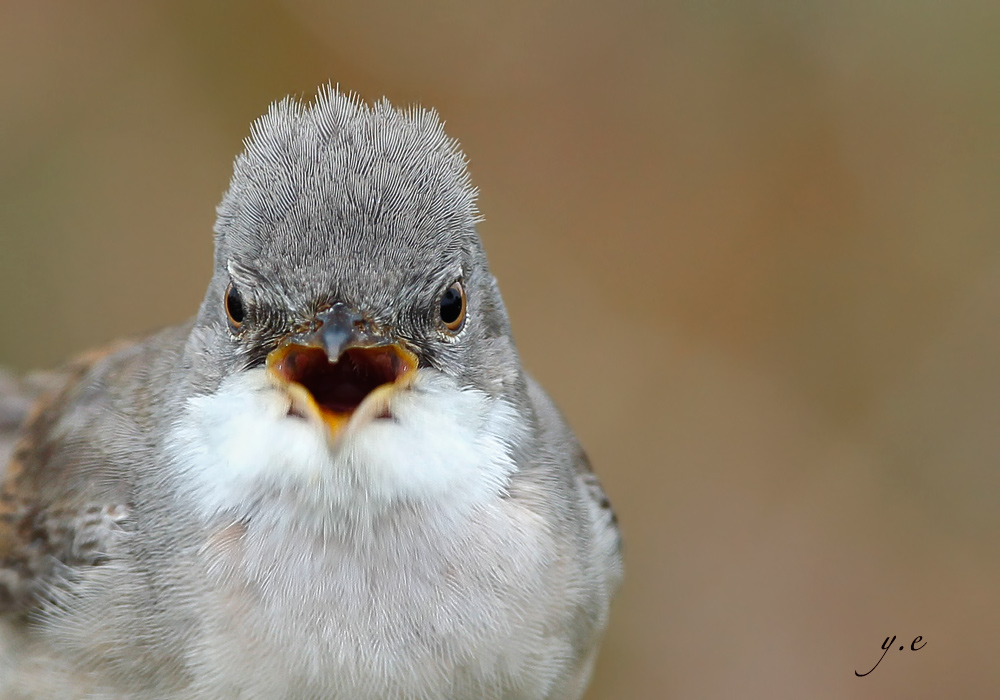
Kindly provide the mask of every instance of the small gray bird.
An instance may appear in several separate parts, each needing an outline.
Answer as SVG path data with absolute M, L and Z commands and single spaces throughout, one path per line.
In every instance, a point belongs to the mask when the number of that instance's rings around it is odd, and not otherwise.
M 395 109 L 384 101 L 371 106 L 328 87 L 309 106 L 285 99 L 254 124 L 217 215 L 214 274 L 196 319 L 139 341 L 90 354 L 57 373 L 25 381 L 0 376 L 0 458 L 9 453 L 0 500 L 0 698 L 4 700 L 117 699 L 182 700 L 551 700 L 581 697 L 622 571 L 615 517 L 576 439 L 546 394 L 521 368 L 505 309 L 476 232 L 477 210 L 463 155 L 433 111 Z

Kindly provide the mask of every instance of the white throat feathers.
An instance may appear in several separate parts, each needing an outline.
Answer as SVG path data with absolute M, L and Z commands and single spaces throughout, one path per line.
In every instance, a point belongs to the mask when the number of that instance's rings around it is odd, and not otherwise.
M 179 490 L 191 498 L 206 521 L 222 514 L 238 518 L 257 513 L 262 502 L 271 499 L 293 503 L 299 512 L 291 515 L 324 526 L 377 516 L 393 506 L 418 506 L 449 510 L 456 516 L 501 494 L 516 467 L 511 453 L 519 430 L 515 409 L 506 401 L 492 398 L 477 389 L 459 387 L 453 380 L 435 370 L 421 369 L 407 388 L 388 396 L 389 418 L 360 407 L 341 432 L 332 439 L 324 426 L 293 414 L 289 394 L 273 382 L 261 368 L 229 376 L 215 393 L 192 398 L 167 440 Z

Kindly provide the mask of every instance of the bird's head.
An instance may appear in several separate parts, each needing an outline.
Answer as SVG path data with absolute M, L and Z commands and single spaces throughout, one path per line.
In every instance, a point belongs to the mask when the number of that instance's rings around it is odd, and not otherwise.
M 473 503 L 501 490 L 513 466 L 510 454 L 519 430 L 524 383 L 504 308 L 477 233 L 476 195 L 457 144 L 445 135 L 436 113 L 419 109 L 397 110 L 384 101 L 371 106 L 330 87 L 307 106 L 286 98 L 255 123 L 218 212 L 214 273 L 185 353 L 194 375 L 191 398 L 173 436 L 172 449 L 181 454 L 208 510 L 239 510 L 257 499 L 291 495 L 321 510 L 385 508 L 391 503 L 461 497 Z

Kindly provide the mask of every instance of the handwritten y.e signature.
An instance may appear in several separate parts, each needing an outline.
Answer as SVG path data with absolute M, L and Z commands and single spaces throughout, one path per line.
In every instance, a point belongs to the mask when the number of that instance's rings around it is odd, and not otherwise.
M 854 672 L 857 677 L 863 677 L 869 675 L 881 662 L 887 652 L 893 645 L 896 639 L 895 635 L 890 639 L 888 636 L 882 645 L 883 653 L 876 664 L 868 672 L 864 673 Z M 916 645 L 924 638 L 918 635 L 913 641 L 910 646 L 911 651 L 917 651 L 925 647 L 927 643 L 925 642 L 919 646 Z M 899 647 L 900 652 L 905 649 L 905 645 Z

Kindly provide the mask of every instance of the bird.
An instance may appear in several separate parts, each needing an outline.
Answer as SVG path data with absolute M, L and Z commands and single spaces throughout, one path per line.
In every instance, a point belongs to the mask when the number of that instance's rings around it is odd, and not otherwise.
M 213 272 L 202 305 L 188 322 L 85 354 L 56 371 L 20 376 L 0 372 L 0 602 L 0 700 L 95 700 L 573 700 L 584 694 L 623 569 L 618 521 L 580 443 L 548 395 L 522 367 L 504 304 L 477 230 L 482 218 L 465 155 L 434 110 L 365 99 L 327 83 L 309 101 L 286 97 L 253 122 L 216 215 Z

